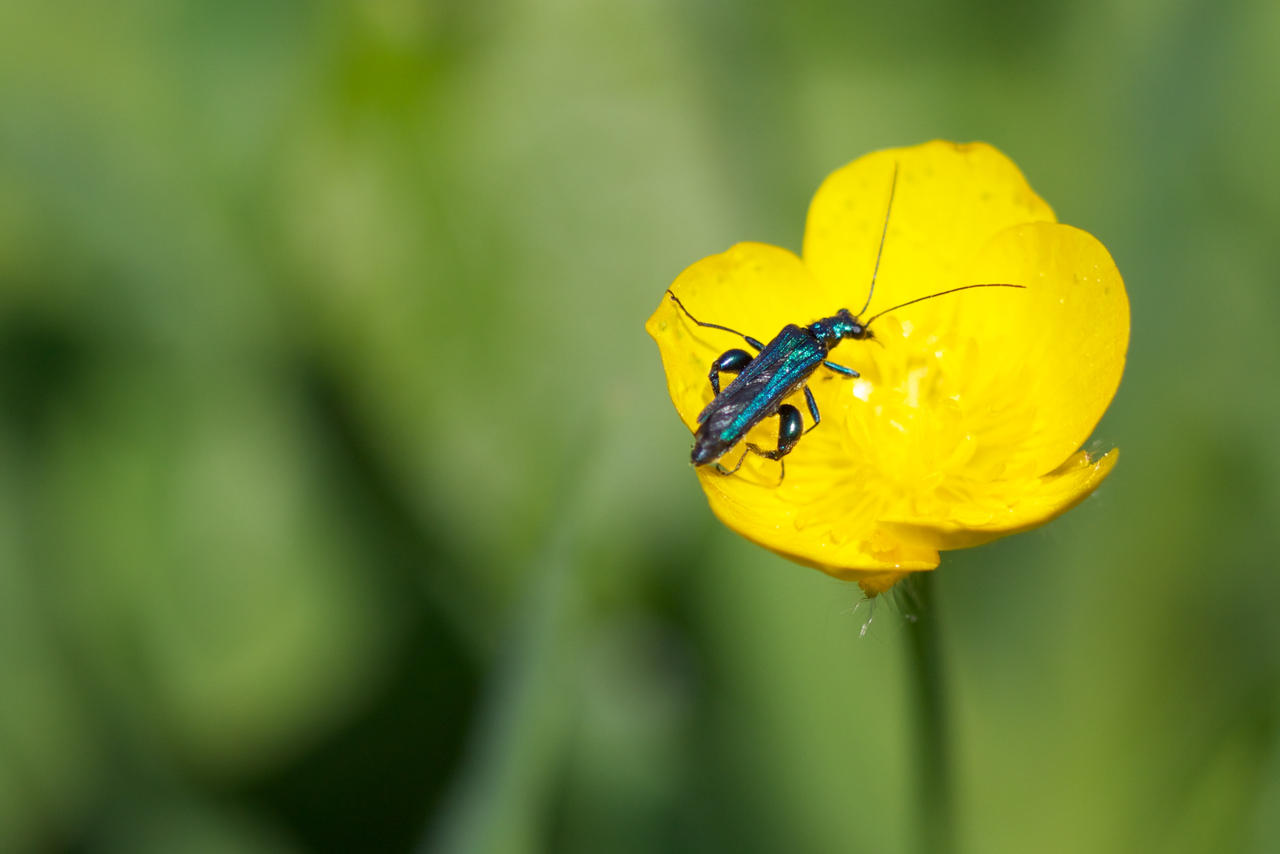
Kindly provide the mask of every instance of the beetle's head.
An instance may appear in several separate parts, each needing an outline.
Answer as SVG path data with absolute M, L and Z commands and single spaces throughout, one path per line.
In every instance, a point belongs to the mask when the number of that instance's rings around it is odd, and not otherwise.
M 864 340 L 874 337 L 870 329 L 847 309 L 841 309 L 837 314 L 838 321 L 836 325 L 840 338 Z

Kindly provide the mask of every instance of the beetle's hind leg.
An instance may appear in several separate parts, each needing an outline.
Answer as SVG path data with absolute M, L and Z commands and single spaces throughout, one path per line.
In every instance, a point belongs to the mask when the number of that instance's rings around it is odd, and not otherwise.
M 743 349 L 732 349 L 725 352 L 713 362 L 708 377 L 714 393 L 718 395 L 720 391 L 720 373 L 740 373 L 753 359 L 752 355 Z
M 733 469 L 726 469 L 717 462 L 716 467 L 717 471 L 724 475 L 734 474 L 740 469 L 746 457 L 750 453 L 779 462 L 781 470 L 778 486 L 785 480 L 785 462 L 783 458 L 791 452 L 804 432 L 802 416 L 797 408 L 789 404 L 783 404 L 778 408 L 779 424 L 779 435 L 777 447 L 772 450 L 765 449 L 751 442 L 746 443 L 746 449 Z
M 735 348 L 725 352 L 714 361 L 709 372 L 708 377 L 714 396 L 718 396 L 721 390 L 720 379 L 720 373 L 739 373 L 749 365 L 753 359 L 752 355 L 744 350 Z M 707 417 L 711 409 L 710 404 L 697 416 L 697 421 L 700 425 Z

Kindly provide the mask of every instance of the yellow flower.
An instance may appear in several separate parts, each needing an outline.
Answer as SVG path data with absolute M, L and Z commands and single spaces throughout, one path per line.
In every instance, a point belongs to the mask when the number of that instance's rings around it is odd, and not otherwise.
M 1061 224 L 1011 161 L 987 144 L 934 143 L 868 154 L 826 178 L 809 208 L 802 258 L 775 246 L 745 242 L 693 264 L 670 288 L 697 320 L 727 326 L 766 342 L 788 323 L 806 325 L 843 307 L 856 312 L 867 297 L 896 168 L 896 186 L 872 304 L 865 315 L 945 289 L 976 283 L 1017 283 L 1026 289 L 984 288 L 941 297 L 891 312 L 874 323 L 874 341 L 845 340 L 829 357 L 862 373 L 857 380 L 820 367 L 808 381 L 823 419 L 786 457 L 786 476 L 779 484 L 780 464 L 749 453 L 737 474 L 725 475 L 709 464 L 695 469 L 714 512 L 727 526 L 765 547 L 836 577 L 857 581 L 870 596 L 885 591 L 909 572 L 936 568 L 940 550 L 969 547 L 1043 524 L 1081 502 L 1115 466 L 1116 449 L 1096 459 L 1079 450 L 1112 399 L 1121 378 L 1129 334 L 1129 307 L 1122 279 L 1106 249 L 1085 231 Z M 730 332 L 695 326 L 666 294 L 645 327 L 658 343 L 676 411 L 690 430 L 713 395 L 706 375 L 715 357 L 744 343 Z M 778 419 L 770 417 L 749 431 L 746 440 L 771 449 L 778 442 Z M 731 470 L 746 447 L 739 444 L 721 460 Z M 802 394 L 789 401 L 809 418 Z

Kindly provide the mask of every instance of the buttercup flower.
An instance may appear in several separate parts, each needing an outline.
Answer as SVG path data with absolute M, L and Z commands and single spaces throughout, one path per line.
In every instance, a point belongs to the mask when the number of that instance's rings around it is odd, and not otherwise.
M 709 464 L 695 468 L 713 511 L 730 529 L 788 558 L 860 584 L 869 596 L 885 591 L 909 572 L 936 568 L 941 550 L 971 547 L 1048 522 L 1086 498 L 1116 465 L 1117 450 L 1096 458 L 1079 450 L 1107 407 L 1121 379 L 1129 335 L 1129 308 L 1123 282 L 1107 250 L 1087 232 L 1059 223 L 1012 162 L 987 144 L 934 143 L 872 153 L 833 173 L 820 187 L 809 209 L 802 257 L 769 244 L 743 243 L 691 265 L 670 288 L 697 320 L 723 325 L 767 342 L 787 323 L 806 325 L 845 307 L 856 313 L 866 298 L 887 214 L 888 222 L 873 301 L 863 316 L 945 289 L 979 283 L 1010 283 L 1026 287 L 973 289 L 904 307 L 875 320 L 873 341 L 844 340 L 828 358 L 862 373 L 856 380 L 820 367 L 809 380 L 822 420 L 789 454 L 780 484 L 780 463 L 747 453 L 739 472 L 728 476 Z M 746 345 L 730 332 L 696 326 L 666 293 L 645 327 L 658 344 L 676 411 L 691 431 L 713 394 L 707 377 L 711 363 L 724 351 Z M 777 447 L 779 418 L 770 416 L 750 431 L 745 439 L 767 449 Z M 730 470 L 747 448 L 741 443 L 721 459 Z M 801 392 L 787 400 L 811 420 Z

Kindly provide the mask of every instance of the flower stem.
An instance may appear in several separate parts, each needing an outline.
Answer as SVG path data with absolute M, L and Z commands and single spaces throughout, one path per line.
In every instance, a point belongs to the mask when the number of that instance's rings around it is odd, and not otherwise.
M 929 854 L 950 854 L 956 850 L 951 785 L 950 753 L 947 726 L 946 701 L 937 607 L 933 593 L 934 580 L 932 572 L 920 572 L 912 576 L 916 618 L 908 624 L 908 631 L 915 701 L 918 801 L 918 835 L 920 851 Z

